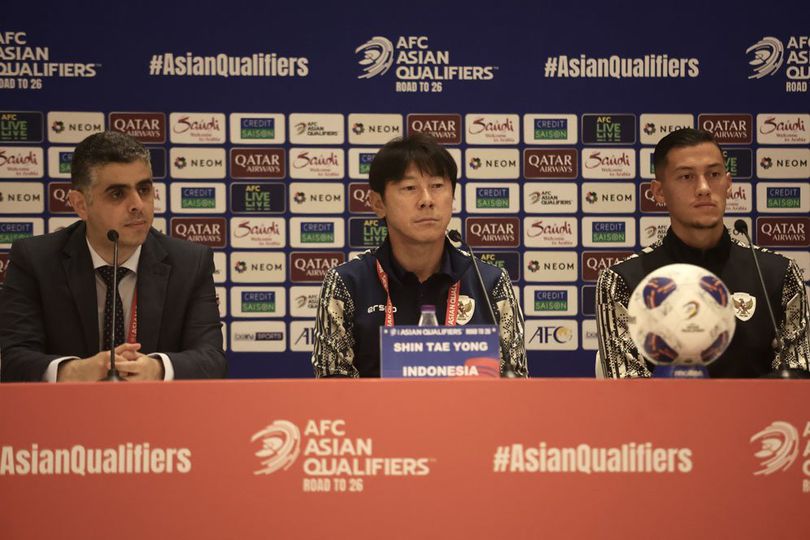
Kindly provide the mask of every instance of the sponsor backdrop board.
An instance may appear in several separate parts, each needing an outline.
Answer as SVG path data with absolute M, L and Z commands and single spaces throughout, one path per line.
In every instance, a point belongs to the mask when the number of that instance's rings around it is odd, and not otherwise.
M 408 10 L 331 5 L 317 7 L 240 2 L 173 5 L 148 0 L 124 17 L 106 4 L 50 5 L 46 17 L 34 3 L 14 3 L 5 10 L 0 39 L 0 280 L 4 276 L 11 241 L 50 231 L 71 221 L 65 194 L 74 146 L 89 134 L 106 128 L 130 133 L 148 145 L 160 188 L 160 226 L 167 233 L 209 245 L 216 252 L 218 287 L 231 300 L 223 309 L 231 377 L 311 377 L 312 320 L 311 293 L 331 266 L 384 239 L 385 227 L 371 216 L 364 185 L 374 153 L 392 137 L 425 130 L 447 145 L 459 165 L 461 179 L 454 208 L 459 230 L 492 261 L 508 269 L 523 306 L 528 306 L 526 335 L 530 373 L 536 376 L 592 376 L 594 363 L 592 288 L 600 268 L 656 240 L 666 229 L 666 211 L 650 199 L 652 148 L 663 135 L 687 125 L 715 132 L 735 182 L 730 212 L 751 222 L 756 241 L 804 261 L 810 245 L 807 216 L 810 205 L 810 46 L 806 33 L 807 7 L 798 1 L 752 14 L 727 1 L 703 5 L 701 14 L 654 5 L 645 7 L 500 5 L 495 13 L 455 1 Z M 261 310 L 271 308 L 269 287 L 277 303 L 270 322 Z M 718 22 L 734 31 L 717 40 Z
M 0 392 L 0 410 L 15 411 L 0 424 L 0 522 L 5 538 L 98 538 L 101 530 L 116 530 L 116 538 L 357 538 L 553 538 L 594 539 L 771 538 L 804 540 L 810 537 L 810 458 L 804 450 L 810 443 L 810 415 L 807 410 L 808 382 L 785 383 L 773 381 L 633 381 L 555 380 L 504 381 L 466 380 L 446 381 L 226 381 L 128 384 L 121 388 L 68 384 L 56 391 L 43 385 L 9 385 Z M 105 508 L 112 501 L 149 501 L 149 512 L 132 512 L 122 527 L 120 513 L 98 511 L 88 520 L 86 507 Z M 361 508 L 374 519 L 345 519 Z M 633 514 L 622 511 L 604 501 L 621 501 Z M 126 422 L 109 421 L 127 409 Z

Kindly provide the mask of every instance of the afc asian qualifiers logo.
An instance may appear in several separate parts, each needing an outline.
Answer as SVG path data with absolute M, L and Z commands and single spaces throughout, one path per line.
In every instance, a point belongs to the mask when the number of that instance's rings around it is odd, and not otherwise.
M 259 470 L 254 471 L 254 475 L 271 474 L 282 469 L 287 470 L 295 461 L 301 452 L 301 434 L 299 428 L 291 422 L 284 420 L 277 420 L 255 434 L 250 438 L 253 443 L 259 442 L 262 446 L 254 453 L 260 460 L 261 466 Z
M 783 64 L 784 56 L 784 48 L 781 42 L 777 38 L 767 36 L 745 50 L 747 54 L 752 54 L 753 58 L 749 63 L 753 68 L 753 73 L 747 78 L 752 79 L 759 79 L 768 76 L 774 75 Z
M 366 79 L 385 74 L 389 70 L 393 63 L 394 57 L 394 47 L 391 41 L 384 37 L 378 36 L 374 36 L 370 40 L 356 48 L 355 53 L 363 56 L 358 62 L 362 69 L 363 73 L 357 76 L 358 79 Z
M 785 472 L 795 461 L 799 453 L 799 437 L 798 432 L 794 426 L 786 422 L 780 421 L 775 421 L 761 431 L 752 436 L 749 442 L 760 444 L 760 449 L 753 455 L 760 460 L 760 469 L 755 471 L 753 475 L 769 475 L 779 471 Z
M 808 88 L 807 82 L 810 77 L 810 37 L 802 35 L 798 36 L 793 35 L 785 42 L 773 36 L 766 36 L 746 49 L 746 53 L 749 57 L 749 64 L 752 69 L 747 79 L 763 79 L 777 74 L 785 64 L 785 92 L 789 93 L 802 92 L 807 92 Z

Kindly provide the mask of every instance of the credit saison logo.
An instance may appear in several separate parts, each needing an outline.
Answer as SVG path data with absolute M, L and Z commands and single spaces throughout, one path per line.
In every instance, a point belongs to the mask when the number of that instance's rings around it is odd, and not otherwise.
M 0 221 L 0 245 L 9 245 L 17 240 L 34 236 L 36 233 L 35 222 L 11 218 L 7 218 L 3 221 Z
M 672 132 L 681 129 L 694 127 L 694 116 L 691 114 L 652 114 L 646 113 L 640 115 L 639 122 L 640 130 L 640 140 L 641 144 L 653 145 L 657 144 L 660 139 Z
M 353 148 L 349 150 L 349 177 L 352 179 L 367 179 L 370 171 L 371 164 L 375 158 L 378 148 L 368 149 Z
M 384 240 L 388 232 L 385 222 L 381 219 L 375 218 L 349 218 L 350 239 L 349 243 L 352 248 L 373 248 L 379 246 Z
M 568 311 L 568 290 L 535 290 L 533 295 L 534 311 L 539 312 L 553 312 Z
M 757 114 L 757 139 L 760 144 L 806 144 L 810 143 L 810 114 Z
M 290 177 L 294 179 L 335 179 L 344 177 L 344 150 L 328 148 L 290 148 Z
M 636 173 L 636 157 L 634 149 L 599 149 L 587 148 L 582 150 L 582 172 L 583 178 L 598 179 L 634 178 Z
M 515 114 L 510 115 L 498 114 L 466 114 L 466 139 L 468 144 L 518 144 L 520 139 L 519 126 L 519 117 Z
M 801 207 L 801 190 L 797 187 L 767 187 L 767 208 L 789 208 L 793 209 Z
M 314 282 L 321 283 L 329 270 L 341 264 L 345 261 L 345 254 L 342 252 L 293 252 L 289 254 L 290 260 L 290 280 L 294 282 Z
M 116 131 L 128 134 L 140 142 L 147 144 L 163 144 L 166 140 L 167 127 L 165 114 L 161 112 L 111 112 L 109 115 L 109 121 L 110 129 Z
M 170 221 L 171 236 L 202 244 L 214 248 L 222 248 L 226 246 L 226 223 L 225 218 L 194 218 L 172 217 Z
M 240 309 L 242 313 L 268 314 L 276 312 L 276 295 L 275 291 L 240 291 Z
M 44 168 L 43 149 L 40 147 L 0 147 L 0 178 L 39 178 L 44 176 Z
M 418 132 L 429 134 L 443 144 L 448 144 L 455 145 L 461 143 L 461 114 L 434 114 L 412 113 L 407 115 L 407 125 L 408 135 Z
M 634 144 L 636 141 L 636 116 L 633 114 L 582 114 L 582 142 L 585 144 Z
M 509 200 L 510 192 L 509 188 L 503 187 L 477 187 L 475 190 L 475 207 L 479 209 L 503 209 L 509 207 Z
M 528 148 L 524 150 L 524 177 L 528 179 L 575 179 L 578 175 L 578 157 L 576 149 L 532 149 Z
M 286 174 L 286 159 L 284 150 L 280 148 L 230 148 L 230 157 L 231 177 L 238 179 L 283 179 Z
M 235 144 L 263 145 L 270 144 L 281 144 L 285 142 L 286 135 L 284 114 L 278 113 L 232 113 L 229 118 L 230 134 L 231 142 Z
M 57 143 L 76 143 L 80 142 L 88 136 L 105 130 L 105 121 L 104 114 L 100 112 L 84 112 L 50 111 L 47 116 L 47 122 L 49 127 L 48 138 L 50 142 Z
M 214 209 L 216 206 L 216 190 L 212 187 L 183 187 L 180 189 L 181 201 L 181 208 L 186 209 Z
M 575 144 L 578 138 L 578 126 L 577 116 L 572 114 L 564 115 L 542 114 L 526 114 L 523 119 L 524 125 L 524 143 L 532 145 Z
M 583 233 L 583 247 L 633 247 L 635 244 L 636 230 L 636 222 L 634 218 L 599 218 L 587 217 L 582 219 Z
M 474 65 L 465 59 L 460 63 L 451 62 L 451 50 L 431 48 L 429 37 L 422 35 L 403 35 L 391 40 L 383 36 L 374 36 L 354 50 L 360 70 L 357 79 L 368 79 L 385 76 L 393 68 L 395 79 L 394 88 L 396 92 L 426 92 L 439 93 L 443 91 L 445 83 L 449 81 L 486 81 L 494 79 L 498 67 L 490 65 Z
M 806 183 L 775 183 L 759 182 L 756 187 L 757 189 L 757 211 L 763 213 L 777 213 L 781 212 L 792 213 L 804 213 L 810 211 L 810 186 Z
M 403 117 L 399 114 L 369 114 L 355 113 L 348 116 L 349 134 L 349 142 L 352 144 L 384 144 L 393 138 L 401 136 L 403 132 Z
M 286 209 L 286 196 L 285 185 L 281 183 L 253 183 L 235 182 L 230 184 L 231 202 L 231 210 L 235 213 L 283 213 Z
M 807 92 L 808 88 L 807 82 L 810 77 L 810 37 L 803 35 L 791 35 L 787 40 L 787 47 L 779 38 L 772 36 L 766 36 L 746 49 L 752 71 L 747 79 L 761 79 L 776 75 L 785 64 L 785 93 Z
M 624 222 L 604 221 L 593 221 L 591 229 L 591 239 L 593 243 L 622 243 L 626 241 L 626 225 Z
M 334 223 L 328 222 L 300 222 L 300 241 L 303 243 L 330 243 L 335 241 L 335 227 Z
M 172 143 L 201 144 L 221 144 L 225 142 L 225 115 L 221 113 L 171 113 L 169 118 L 170 128 L 170 139 Z
M 751 144 L 753 137 L 753 117 L 749 114 L 700 114 L 698 117 L 698 125 L 700 129 L 712 133 L 715 139 L 718 144 Z
M 0 143 L 10 142 L 17 143 L 41 143 L 43 140 L 43 113 L 36 112 L 0 111 Z

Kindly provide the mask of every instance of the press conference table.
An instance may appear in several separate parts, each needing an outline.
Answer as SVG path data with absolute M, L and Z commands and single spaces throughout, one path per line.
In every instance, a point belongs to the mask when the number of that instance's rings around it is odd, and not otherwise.
M 321 538 L 810 538 L 810 381 L 718 381 L 476 380 L 264 380 L 102 384 L 12 384 L 0 386 L 0 537 L 6 540 L 21 538 L 180 538 L 184 539 Z

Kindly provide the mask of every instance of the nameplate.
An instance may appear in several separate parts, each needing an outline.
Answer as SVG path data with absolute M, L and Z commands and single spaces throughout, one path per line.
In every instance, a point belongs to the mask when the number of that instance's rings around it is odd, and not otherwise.
M 468 377 L 499 377 L 500 359 L 498 329 L 493 325 L 433 327 L 405 326 L 380 327 L 380 358 L 381 378 L 445 378 Z

